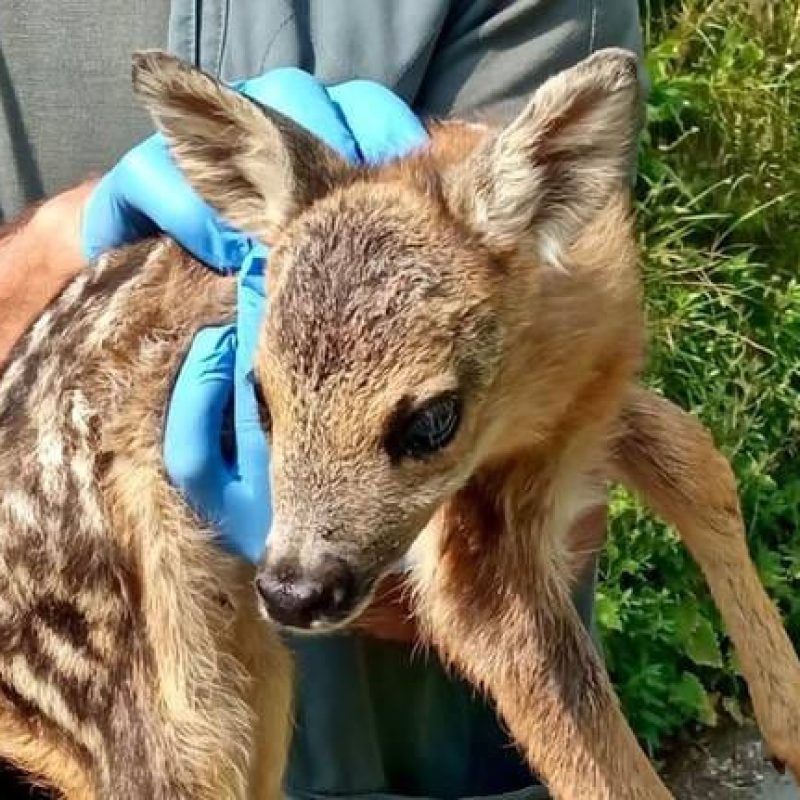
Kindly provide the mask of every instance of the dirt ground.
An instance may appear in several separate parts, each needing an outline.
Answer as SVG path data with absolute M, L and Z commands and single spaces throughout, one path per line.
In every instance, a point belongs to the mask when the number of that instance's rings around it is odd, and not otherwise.
M 762 742 L 756 729 L 749 725 L 743 727 L 711 732 L 702 742 L 676 747 L 666 764 L 664 775 L 677 800 L 800 800 L 800 792 L 791 778 L 779 774 L 765 757 Z M 0 768 L 0 800 L 48 800 L 46 794 L 22 788 L 15 775 Z
M 747 726 L 712 732 L 704 741 L 677 749 L 668 760 L 664 775 L 677 800 L 800 800 L 800 790 L 789 776 L 779 774 L 765 755 L 763 743 L 754 726 Z

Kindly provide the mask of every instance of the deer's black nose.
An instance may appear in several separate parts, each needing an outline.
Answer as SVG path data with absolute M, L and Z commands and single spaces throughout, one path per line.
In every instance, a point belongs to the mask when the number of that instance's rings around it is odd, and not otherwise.
M 280 625 L 307 630 L 316 621 L 336 622 L 344 619 L 353 609 L 356 598 L 354 574 L 344 562 L 338 559 L 327 559 L 311 570 L 303 572 L 295 565 L 284 562 L 265 566 L 256 579 L 256 585 L 269 617 Z

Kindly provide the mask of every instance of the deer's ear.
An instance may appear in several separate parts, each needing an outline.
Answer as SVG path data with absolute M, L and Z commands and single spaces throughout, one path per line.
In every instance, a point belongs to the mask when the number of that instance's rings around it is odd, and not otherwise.
M 639 89 L 636 57 L 624 50 L 605 49 L 545 82 L 519 116 L 451 174 L 446 181 L 453 204 L 493 246 L 513 249 L 533 239 L 543 259 L 554 260 L 575 240 L 584 225 L 609 202 L 611 194 L 630 177 L 640 116 Z
M 146 51 L 135 54 L 133 61 L 133 80 L 134 90 L 169 143 L 172 155 L 194 189 L 230 223 L 268 241 L 300 210 L 329 191 L 351 171 L 349 165 L 325 144 L 288 118 L 251 100 L 208 75 L 163 52 Z

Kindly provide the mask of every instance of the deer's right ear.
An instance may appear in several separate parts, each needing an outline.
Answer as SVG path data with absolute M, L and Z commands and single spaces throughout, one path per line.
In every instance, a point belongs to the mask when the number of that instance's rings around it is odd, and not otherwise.
M 134 90 L 169 143 L 172 155 L 194 189 L 231 224 L 269 242 L 294 215 L 343 180 L 351 168 L 338 154 L 291 119 L 248 98 L 204 73 L 161 51 L 142 51 L 133 56 L 133 80 Z

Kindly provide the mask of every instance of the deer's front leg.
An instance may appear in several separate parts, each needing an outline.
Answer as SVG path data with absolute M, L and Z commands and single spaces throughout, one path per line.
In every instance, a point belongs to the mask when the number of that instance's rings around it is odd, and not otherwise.
M 246 797 L 250 800 L 278 800 L 283 797 L 282 782 L 288 755 L 291 734 L 292 664 L 289 652 L 269 623 L 261 617 L 257 608 L 251 572 L 249 568 L 242 568 L 250 579 L 242 581 L 238 588 L 237 615 L 234 642 L 237 658 L 247 671 L 249 677 L 246 694 L 252 717 L 250 744 L 248 788 Z
M 604 667 L 570 600 L 568 586 L 557 565 L 530 535 L 530 531 L 509 531 L 478 489 L 473 487 L 462 493 L 442 516 L 442 529 L 429 528 L 418 543 L 417 560 L 418 613 L 433 645 L 471 681 L 488 692 L 524 754 L 557 800 L 660 800 L 671 797 L 643 753 L 622 714 Z
M 633 390 L 623 418 L 624 428 L 617 447 L 617 465 L 621 480 L 642 496 L 659 516 L 674 526 L 704 574 L 733 641 L 748 685 L 758 722 L 773 755 L 785 762 L 800 779 L 800 663 L 775 607 L 762 586 L 748 552 L 733 473 L 727 460 L 717 451 L 709 435 L 696 419 L 667 401 L 643 389 Z

